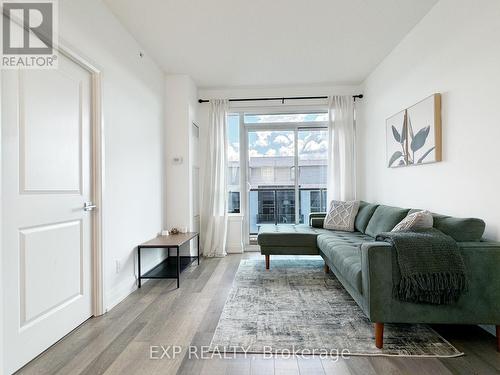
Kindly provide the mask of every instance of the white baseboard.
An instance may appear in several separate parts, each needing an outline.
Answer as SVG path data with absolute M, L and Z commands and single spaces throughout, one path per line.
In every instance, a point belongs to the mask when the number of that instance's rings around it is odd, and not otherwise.
M 226 247 L 226 252 L 229 254 L 239 254 L 243 253 L 243 248 L 241 244 L 227 244 Z
M 246 245 L 245 250 L 245 252 L 260 252 L 260 250 L 261 250 L 259 245 Z
M 110 293 L 106 295 L 105 308 L 105 312 L 107 312 L 121 302 L 137 289 L 137 286 L 135 280 L 131 283 L 122 283 L 122 286 L 115 288 Z M 147 279 L 142 281 L 143 285 Z

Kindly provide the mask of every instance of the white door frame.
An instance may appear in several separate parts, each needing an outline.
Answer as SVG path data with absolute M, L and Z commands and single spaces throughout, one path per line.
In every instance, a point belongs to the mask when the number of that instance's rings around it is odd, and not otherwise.
M 91 126 L 92 180 L 92 201 L 98 208 L 93 211 L 92 220 L 92 248 L 91 252 L 92 262 L 92 286 L 91 290 L 92 296 L 92 312 L 95 317 L 105 313 L 104 289 L 104 281 L 103 272 L 104 268 L 102 239 L 103 235 L 102 224 L 103 226 L 103 174 L 104 170 L 103 159 L 103 148 L 104 144 L 103 131 L 102 100 L 101 71 L 93 64 L 79 55 L 69 48 L 60 45 L 57 49 L 59 52 L 86 70 L 91 74 Z
M 4 306 L 3 293 L 4 284 L 3 281 L 3 271 L 0 277 L 0 372 L 4 372 L 4 327 L 3 304 Z M 3 103 L 2 90 L 0 89 L 0 198 L 3 194 L 2 188 L 3 184 L 3 175 L 2 162 L 3 144 L 2 133 L 1 129 L 3 128 L 2 121 L 1 122 L 2 116 L 1 111 L 3 108 L 2 102 Z M 2 203 L 3 199 L 0 199 L 0 270 L 3 270 L 3 252 L 2 244 L 3 242 L 3 234 L 2 236 L 3 228 L 3 208 Z M 0 68 L 0 88 L 2 87 L 2 80 L 3 78 L 2 71 Z
M 60 45 L 56 49 L 63 55 L 83 68 L 91 74 L 91 150 L 92 159 L 91 163 L 92 171 L 92 200 L 97 207 L 93 212 L 92 217 L 92 246 L 91 253 L 92 261 L 91 270 L 92 286 L 91 290 L 92 296 L 92 315 L 97 316 L 104 314 L 105 310 L 104 296 L 103 259 L 103 253 L 102 240 L 103 232 L 102 228 L 103 220 L 103 174 L 104 170 L 103 159 L 103 147 L 104 143 L 103 136 L 102 101 L 101 71 L 94 65 L 70 49 Z M 3 339 L 1 336 L 0 351 L 0 369 L 3 369 L 3 356 L 4 352 Z M 3 336 L 3 310 L 0 314 L 0 330 Z M 3 301 L 3 293 L 4 283 L 0 279 L 0 297 Z M 3 225 L 0 218 L 0 245 L 2 242 L 2 236 L 1 229 Z M 2 155 L 1 150 L 2 145 L 1 132 L 0 134 L 0 163 Z M 0 169 L 0 187 L 1 185 L 2 174 Z M 0 213 L 3 209 L 0 205 Z M 0 267 L 3 266 L 0 260 Z M 2 76 L 0 72 L 0 80 Z

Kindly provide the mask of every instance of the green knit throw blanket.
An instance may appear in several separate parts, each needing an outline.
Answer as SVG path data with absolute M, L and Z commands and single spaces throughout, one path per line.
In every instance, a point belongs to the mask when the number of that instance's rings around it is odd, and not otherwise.
M 409 302 L 437 304 L 450 304 L 456 302 L 462 293 L 467 290 L 468 282 L 465 266 L 457 244 L 451 237 L 434 228 L 382 233 L 376 236 L 376 241 L 383 241 L 391 243 L 396 250 L 393 254 L 393 295 L 400 300 Z

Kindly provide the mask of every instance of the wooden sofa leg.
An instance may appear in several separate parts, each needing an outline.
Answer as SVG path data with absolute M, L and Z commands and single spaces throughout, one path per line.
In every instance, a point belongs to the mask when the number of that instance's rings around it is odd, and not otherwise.
M 265 255 L 265 258 L 266 270 L 269 270 L 270 266 L 270 255 Z
M 496 331 L 497 347 L 497 351 L 500 352 L 500 325 L 496 325 Z
M 375 342 L 376 346 L 378 349 L 382 349 L 383 347 L 383 338 L 384 324 L 382 323 L 375 323 Z
M 324 266 L 324 271 L 327 275 L 329 273 L 330 269 L 327 263 L 325 261 Z

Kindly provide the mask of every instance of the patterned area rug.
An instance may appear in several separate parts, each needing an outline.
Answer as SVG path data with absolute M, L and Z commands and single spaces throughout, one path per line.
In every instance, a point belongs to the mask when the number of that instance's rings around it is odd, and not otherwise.
M 341 351 L 346 348 L 350 355 L 414 356 L 427 357 L 453 357 L 464 355 L 427 325 L 386 324 L 384 334 L 384 346 L 382 350 L 375 348 L 373 325 L 335 277 L 324 273 L 322 259 L 318 257 L 289 258 L 273 257 L 270 271 L 266 271 L 263 259 L 249 259 L 241 261 L 233 286 L 225 305 L 210 346 L 211 351 L 230 351 L 248 353 L 298 353 L 305 354 Z

